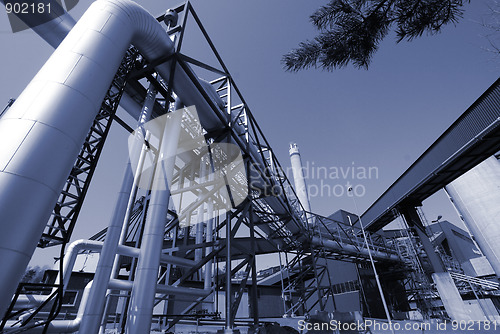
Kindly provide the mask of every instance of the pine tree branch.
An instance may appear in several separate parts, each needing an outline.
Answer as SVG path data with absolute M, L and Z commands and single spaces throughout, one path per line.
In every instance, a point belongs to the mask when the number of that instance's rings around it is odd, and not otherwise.
M 327 4 L 321 7 L 311 15 L 310 20 L 319 31 L 319 35 L 313 40 L 300 43 L 298 48 L 291 51 L 282 58 L 282 63 L 285 70 L 294 72 L 312 67 L 331 70 L 345 66 L 351 62 L 355 67 L 367 69 L 380 43 L 387 35 L 392 25 L 396 24 L 397 43 L 405 39 L 409 41 L 426 33 L 437 34 L 446 24 L 458 22 L 463 14 L 463 5 L 471 0 L 332 0 Z

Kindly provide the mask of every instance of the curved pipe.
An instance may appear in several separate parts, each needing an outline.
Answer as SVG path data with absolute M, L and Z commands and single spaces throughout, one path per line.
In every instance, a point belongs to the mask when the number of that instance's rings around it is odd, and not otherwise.
M 78 309 L 76 318 L 72 320 L 55 320 L 51 321 L 48 327 L 46 332 L 51 333 L 72 333 L 77 331 L 82 321 L 84 310 L 88 300 L 88 298 L 93 281 L 90 281 L 85 287 L 83 292 L 81 301 Z M 44 326 L 39 326 L 29 330 L 29 333 L 44 333 Z M 16 320 L 7 322 L 6 329 L 21 329 L 21 327 L 8 327 L 14 325 L 20 321 Z
M 40 19 L 48 22 L 44 24 L 34 26 L 34 22 L 29 20 L 35 19 L 30 16 L 20 16 L 26 24 L 33 27 L 32 29 L 52 46 L 57 47 L 62 41 L 73 27 L 75 23 L 74 19 L 66 12 L 64 14 L 50 21 L 50 14 L 40 14 L 47 16 Z M 187 74 L 188 71 L 194 78 L 195 76 L 187 63 L 185 69 L 177 64 L 175 71 L 177 76 L 182 76 L 181 83 L 174 82 L 174 90 L 179 93 L 185 101 L 197 100 L 198 106 L 202 104 L 207 111 L 210 107 Z M 259 172 L 256 168 L 252 168 L 250 172 L 253 186 L 267 193 L 266 189 L 270 189 L 269 182 L 272 180 L 265 180 L 261 178 L 265 173 L 265 168 L 260 155 L 254 145 L 250 145 L 250 149 L 253 160 L 263 167 Z M 131 97 L 128 93 L 130 87 L 127 87 L 120 101 L 120 106 L 126 110 L 136 120 L 140 113 L 141 107 L 135 99 Z M 199 83 L 210 99 L 219 110 L 224 110 L 224 103 L 220 98 L 213 86 L 209 83 L 203 80 L 199 79 Z M 282 213 L 286 210 L 286 206 L 277 199 L 267 198 L 266 200 L 271 207 L 277 212 Z M 237 133 L 240 139 L 244 137 L 245 129 L 238 124 L 237 120 L 233 119 L 233 128 Z M 210 113 L 215 123 L 221 121 L 211 111 Z M 163 72 L 164 76 L 169 69 L 165 67 Z M 203 121 L 205 127 L 208 126 L 206 121 Z M 269 234 L 270 230 L 263 228 Z M 61 7 L 58 11 L 64 11 Z M 219 126 L 225 126 L 221 122 Z M 298 233 L 295 229 L 292 233 Z M 191 98 L 194 94 L 197 97 Z M 244 148 L 246 144 L 242 143 Z M 56 2 L 55 6 L 59 6 Z
M 64 14 L 52 20 L 48 17 L 42 17 L 43 21 L 50 21 L 42 25 L 33 26 L 34 22 L 28 21 L 34 17 L 21 16 L 25 23 L 35 27 L 31 28 L 51 45 L 56 48 L 66 36 L 75 24 L 74 20 L 66 11 Z M 179 93 L 185 101 L 197 100 L 197 106 L 203 104 L 205 109 L 211 108 L 196 87 L 189 78 L 187 72 L 195 77 L 188 64 L 185 64 L 185 69 L 177 64 L 175 71 L 177 76 L 182 76 L 181 83 L 174 82 L 174 90 Z M 250 152 L 255 162 L 262 167 L 259 172 L 256 168 L 252 168 L 250 172 L 253 186 L 257 189 L 269 193 L 266 189 L 271 189 L 272 185 L 272 180 L 261 178 L 265 173 L 266 168 L 257 149 L 254 145 L 250 145 Z M 130 87 L 127 87 L 120 101 L 120 106 L 126 110 L 134 119 L 138 118 L 141 108 L 137 101 L 128 94 Z M 224 103 L 220 98 L 213 86 L 209 83 L 203 80 L 199 79 L 199 83 L 210 99 L 220 110 L 224 110 Z M 269 197 L 265 200 L 277 213 L 284 213 L 287 209 L 286 205 L 278 199 Z M 243 136 L 245 129 L 238 124 L 237 120 L 233 119 L 233 128 L 238 134 L 240 141 Z M 220 120 L 211 112 L 214 122 L 220 122 Z M 271 232 L 268 228 L 262 227 L 267 234 Z M 187 95 L 197 95 L 193 98 L 187 96 Z M 293 230 L 292 233 L 297 234 L 298 230 Z M 206 121 L 203 121 L 204 126 L 208 126 Z M 169 70 L 165 68 L 164 75 Z M 246 144 L 239 142 L 244 145 L 241 147 L 246 147 Z M 298 227 L 289 225 L 290 228 Z M 59 11 L 65 11 L 61 7 Z M 131 92 L 133 96 L 137 93 Z M 220 126 L 225 126 L 221 122 Z M 51 16 L 47 14 L 44 16 Z
M 80 239 L 75 241 L 68 246 L 63 262 L 63 292 L 65 292 L 68 285 L 75 262 L 80 251 L 85 250 L 94 251 L 98 252 L 102 247 L 102 242 L 87 240 Z M 48 296 L 44 295 L 36 295 L 26 294 L 24 295 L 20 295 L 16 301 L 15 308 L 19 308 L 34 307 L 41 304 L 46 300 Z M 56 282 L 59 282 L 60 278 L 59 274 L 56 279 Z
M 103 246 L 103 242 L 91 240 L 80 239 L 75 241 L 68 246 L 63 265 L 63 291 L 66 291 L 77 257 L 81 251 L 86 251 L 101 252 Z M 36 295 L 26 294 L 19 296 L 16 302 L 16 309 L 22 308 L 33 307 L 41 304 L 47 299 L 47 295 Z M 162 254 L 160 258 L 161 263 L 170 264 L 190 268 L 197 264 L 191 260 L 164 254 Z M 129 257 L 137 258 L 139 256 L 140 250 L 129 246 L 119 245 L 117 248 L 117 254 Z M 56 281 L 57 283 L 61 277 L 57 275 Z
M 0 197 L 0 211 L 2 215 L 0 241 L 0 267 L 4 268 L 0 274 L 0 281 L 7 282 L 0 291 L 0 314 L 4 313 L 17 284 L 35 248 L 81 146 L 125 52 L 132 41 L 149 60 L 173 53 L 172 41 L 154 18 L 138 5 L 128 0 L 95 1 L 12 106 L 0 120 L 0 142 L 12 144 L 0 153 L 0 187 L 8 196 Z M 30 203 L 30 209 L 26 210 L 25 203 Z

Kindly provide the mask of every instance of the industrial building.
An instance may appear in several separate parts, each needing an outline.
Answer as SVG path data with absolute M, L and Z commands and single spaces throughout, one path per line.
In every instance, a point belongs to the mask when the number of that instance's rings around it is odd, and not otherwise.
M 376 319 L 388 324 L 472 321 L 492 327 L 500 320 L 500 232 L 497 221 L 500 197 L 500 164 L 495 156 L 500 147 L 500 79 L 494 83 L 362 215 L 340 210 L 327 217 L 312 212 L 298 144 L 290 144 L 290 162 L 280 163 L 190 2 L 185 2 L 156 17 L 131 0 L 96 0 L 77 23 L 55 0 L 59 15 L 34 23 L 31 16 L 18 16 L 56 50 L 19 97 L 7 104 L 0 117 L 0 141 L 8 144 L 0 152 L 0 308 L 2 333 L 117 333 L 180 332 L 183 328 L 222 333 L 260 332 L 270 325 L 292 333 L 301 320 L 308 323 Z M 118 123 L 130 133 L 121 189 L 114 204 L 113 214 L 106 229 L 89 233 L 89 238 L 69 243 L 112 122 Z M 422 201 L 444 187 L 462 217 L 466 231 L 447 221 L 428 222 L 421 211 Z M 56 268 L 46 271 L 42 283 L 19 283 L 36 248 L 60 247 Z M 216 68 L 181 52 L 187 23 L 198 26 L 219 64 Z M 116 113 L 119 105 L 135 120 L 134 125 L 120 118 Z M 82 256 L 94 258 L 85 270 L 75 265 Z M 256 267 L 263 257 L 273 257 L 273 263 L 263 270 Z M 289 179 L 284 168 L 291 164 L 294 181 Z M 383 228 L 397 221 L 397 229 Z

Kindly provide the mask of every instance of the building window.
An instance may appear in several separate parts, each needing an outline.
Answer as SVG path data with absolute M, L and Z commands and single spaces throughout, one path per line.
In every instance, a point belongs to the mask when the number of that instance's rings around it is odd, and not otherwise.
M 355 281 L 349 281 L 336 284 L 333 285 L 332 288 L 334 294 L 349 293 L 347 292 L 359 291 L 360 288 L 359 283 L 356 279 Z
M 76 305 L 77 298 L 78 294 L 78 291 L 74 290 L 67 290 L 64 295 L 63 298 L 62 302 L 62 306 L 68 307 L 72 307 Z

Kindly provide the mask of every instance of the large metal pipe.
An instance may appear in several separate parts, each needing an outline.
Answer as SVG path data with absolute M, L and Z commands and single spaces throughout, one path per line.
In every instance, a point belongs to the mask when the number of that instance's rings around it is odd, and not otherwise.
M 175 68 L 176 74 L 176 79 L 174 82 L 174 90 L 180 93 L 183 100 L 188 105 L 195 103 L 198 109 L 203 111 L 204 115 L 208 116 L 210 120 L 202 119 L 202 122 L 207 129 L 212 129 L 217 128 L 217 122 L 220 127 L 224 125 L 220 118 L 209 109 L 211 108 L 200 92 L 191 78 L 197 81 L 196 77 L 190 69 L 188 65 L 180 66 L 178 63 Z M 72 17 L 61 8 L 60 11 L 64 12 L 64 14 L 50 21 L 50 17 L 37 17 L 37 20 L 41 19 L 48 22 L 46 27 L 40 26 L 32 29 L 35 31 L 50 44 L 56 48 L 74 25 L 74 21 Z M 268 183 L 272 180 L 262 178 L 266 169 L 257 148 L 253 145 L 250 145 L 250 153 L 257 165 L 253 165 L 250 171 L 251 175 L 252 185 L 257 188 L 265 191 L 271 188 L 273 184 Z M 128 86 L 121 99 L 120 104 L 132 117 L 138 118 L 141 107 L 128 93 Z M 214 105 L 222 110 L 224 106 L 224 104 L 213 87 L 208 83 L 202 80 L 198 80 L 200 85 Z M 286 210 L 286 205 L 278 199 L 268 197 L 266 200 L 271 207 L 279 212 Z M 234 119 L 233 124 L 233 129 L 238 135 L 237 140 L 242 141 L 245 130 L 244 127 L 240 125 L 238 121 Z M 30 22 L 31 16 L 21 16 L 29 26 L 34 26 L 35 22 Z M 169 67 L 163 66 L 163 75 L 168 74 Z M 260 171 L 257 171 L 258 168 L 252 168 L 260 165 Z
M 142 242 L 132 291 L 127 324 L 128 333 L 133 334 L 145 333 L 150 331 L 151 319 L 154 303 L 161 251 L 163 246 L 164 232 L 170 196 L 169 182 L 173 176 L 179 138 L 181 131 L 181 123 L 184 111 L 180 109 L 161 117 L 168 117 L 159 147 L 154 175 L 151 198 L 142 238 Z
M 173 53 L 173 44 L 168 35 L 156 20 L 140 6 L 128 0 L 95 1 L 21 95 L 0 121 L 0 141 L 11 144 L 0 152 L 0 187 L 8 196 L 0 197 L 0 211 L 2 215 L 0 241 L 0 266 L 4 269 L 0 274 L 0 281 L 7 282 L 0 289 L 0 313 L 3 313 L 32 254 L 47 220 L 110 83 L 129 44 L 133 43 L 148 60 L 153 60 Z M 177 63 L 173 88 L 185 105 L 195 105 L 204 128 L 209 131 L 218 129 L 224 126 L 229 116 L 222 111 L 223 104 L 213 87 L 197 79 L 190 68 Z M 286 212 L 287 207 L 279 197 L 266 197 L 266 201 L 277 213 Z M 250 145 L 251 155 L 257 166 L 264 172 L 265 165 L 256 146 Z M 170 76 L 171 63 L 164 63 L 156 68 L 161 77 L 167 80 Z M 245 130 L 234 121 L 233 128 L 238 134 Z M 235 136 L 234 140 L 244 147 L 244 137 Z M 262 188 L 271 181 L 260 175 Z M 205 98 L 205 94 L 218 111 L 214 111 Z M 299 225 L 293 233 L 301 231 Z M 25 210 L 27 202 L 31 210 Z M 205 93 L 200 93 L 199 86 Z
M 497 276 L 500 277 L 500 227 L 499 223 L 500 215 L 500 162 L 493 156 L 492 156 L 451 183 L 446 186 L 446 190 L 460 214 L 465 224 L 471 232 L 475 240 L 486 257 L 489 261 Z
M 367 248 L 359 247 L 359 248 L 354 245 L 348 244 L 340 244 L 336 241 L 320 237 L 314 236 L 311 241 L 312 245 L 324 247 L 328 249 L 334 250 L 342 254 L 357 254 L 362 255 L 367 258 L 369 257 L 368 250 Z M 377 250 L 373 249 L 371 251 L 372 255 L 375 260 L 383 260 L 400 261 L 398 254 L 391 254 Z M 374 248 L 371 244 L 370 246 Z
M 173 53 L 173 43 L 158 22 L 140 6 L 130 1 L 123 0 L 95 1 L 12 106 L 0 119 L 0 142 L 11 144 L 0 152 L 0 187 L 6 196 L 0 197 L 0 211 L 2 215 L 0 241 L 0 265 L 3 269 L 0 275 L 0 281 L 5 282 L 0 291 L 0 314 L 4 313 L 24 269 L 28 263 L 86 135 L 125 52 L 131 42 L 150 60 Z M 167 75 L 170 69 L 167 65 Z
M 211 290 L 174 286 L 170 285 L 156 284 L 154 290 L 155 292 L 163 294 L 172 295 L 181 295 L 197 297 L 203 297 L 210 293 Z M 124 280 L 112 279 L 110 281 L 109 288 L 114 289 L 126 291 L 131 291 L 133 288 L 133 282 Z
M 35 15 L 24 15 L 20 13 L 14 14 L 50 45 L 55 48 L 57 48 L 74 26 L 76 22 L 72 16 L 63 8 L 57 0 L 46 0 L 43 4 L 50 5 L 51 11 L 45 11 L 42 13 L 38 13 Z M 128 93 L 135 94 L 127 87 L 120 101 L 120 106 L 125 110 L 135 119 L 137 119 L 141 110 L 141 106 Z M 0 0 L 0 3 L 5 3 L 5 0 Z M 45 22 L 40 25 L 39 22 Z
M 89 332 L 96 332 L 96 329 L 101 320 L 104 311 L 105 299 L 108 282 L 113 272 L 113 266 L 115 261 L 117 250 L 122 232 L 128 223 L 128 211 L 132 204 L 131 194 L 135 186 L 134 181 L 138 173 L 133 174 L 131 160 L 129 157 L 125 170 L 122 183 L 111 219 L 106 232 L 106 236 L 95 274 L 94 282 L 84 314 L 84 319 L 81 329 L 82 333 Z M 148 89 L 146 99 L 139 118 L 138 125 L 138 130 L 135 135 L 141 137 L 134 141 L 133 154 L 142 153 L 142 147 L 145 138 L 141 128 L 150 119 L 157 92 L 152 82 Z

